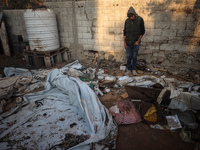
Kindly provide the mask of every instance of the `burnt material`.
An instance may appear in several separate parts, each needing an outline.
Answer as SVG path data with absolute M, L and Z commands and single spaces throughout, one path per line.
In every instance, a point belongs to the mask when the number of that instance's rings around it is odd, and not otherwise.
M 144 101 L 147 101 L 156 102 L 159 95 L 162 90 L 163 89 L 152 88 L 148 87 L 150 88 L 143 87 L 131 86 L 125 86 L 127 92 L 130 98 L 137 99 Z M 169 97 L 170 95 L 170 91 L 166 91 L 166 92 L 163 96 L 162 103 L 160 104 L 164 105 L 168 105 L 170 103 L 170 99 Z

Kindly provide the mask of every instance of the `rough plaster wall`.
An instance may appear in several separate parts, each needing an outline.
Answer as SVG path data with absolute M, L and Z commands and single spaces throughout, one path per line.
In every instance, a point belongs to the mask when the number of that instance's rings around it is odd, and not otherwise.
M 26 10 L 21 10 L 17 9 L 19 10 L 15 9 L 17 10 L 3 10 L 4 15 L 6 24 L 10 42 L 12 46 L 15 42 L 18 42 L 18 37 L 16 36 L 21 35 L 22 35 L 24 41 L 28 41 L 28 36 L 27 36 L 25 24 L 23 15 L 25 11 Z
M 49 7 L 54 9 L 58 17 L 60 31 L 61 45 L 69 47 L 79 56 L 84 57 L 85 51 L 90 50 L 105 51 L 107 55 L 113 53 L 118 61 L 122 61 L 124 55 L 123 42 L 123 29 L 127 11 L 130 6 L 133 6 L 138 14 L 144 19 L 146 29 L 146 33 L 143 37 L 139 53 L 139 58 L 144 58 L 149 63 L 174 66 L 182 66 L 199 69 L 200 61 L 200 9 L 198 0 L 75 0 L 46 0 L 44 4 Z

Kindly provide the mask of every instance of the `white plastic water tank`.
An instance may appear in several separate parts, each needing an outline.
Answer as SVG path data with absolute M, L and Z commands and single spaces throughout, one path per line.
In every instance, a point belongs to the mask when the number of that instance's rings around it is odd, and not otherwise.
M 28 36 L 29 43 L 30 47 L 31 50 L 42 51 L 48 51 L 58 49 L 60 46 L 59 38 L 58 33 L 56 18 L 54 11 L 51 9 L 39 8 L 41 9 L 27 9 L 25 13 L 24 14 L 24 18 L 27 32 Z

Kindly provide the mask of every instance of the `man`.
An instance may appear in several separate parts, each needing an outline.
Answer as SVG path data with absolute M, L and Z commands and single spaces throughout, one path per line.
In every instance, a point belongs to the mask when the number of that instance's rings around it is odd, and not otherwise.
M 128 75 L 131 71 L 133 75 L 137 75 L 136 69 L 137 63 L 137 57 L 139 49 L 139 45 L 141 41 L 141 39 L 145 32 L 144 22 L 142 17 L 138 16 L 133 7 L 130 7 L 127 13 L 127 15 L 128 19 L 126 19 L 124 27 L 124 48 L 126 49 L 127 57 L 127 71 Z

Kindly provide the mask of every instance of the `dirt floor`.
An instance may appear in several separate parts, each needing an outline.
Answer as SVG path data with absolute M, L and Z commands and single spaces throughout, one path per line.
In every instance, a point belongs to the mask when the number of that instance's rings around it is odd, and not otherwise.
M 186 143 L 182 141 L 180 137 L 178 132 L 173 132 L 165 130 L 151 129 L 149 125 L 147 123 L 141 122 L 140 123 L 128 125 L 119 125 L 118 128 L 117 149 L 118 150 L 169 150 L 196 150 L 198 149 L 196 144 L 194 143 Z M 113 104 L 115 102 L 123 99 L 122 97 L 114 92 L 106 93 L 103 97 L 99 97 L 103 105 L 104 105 L 109 109 Z

